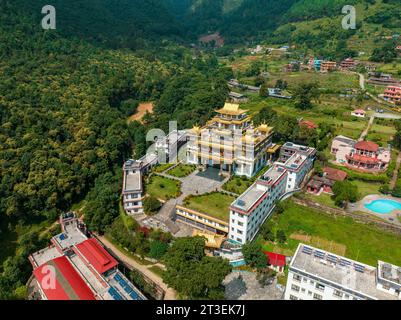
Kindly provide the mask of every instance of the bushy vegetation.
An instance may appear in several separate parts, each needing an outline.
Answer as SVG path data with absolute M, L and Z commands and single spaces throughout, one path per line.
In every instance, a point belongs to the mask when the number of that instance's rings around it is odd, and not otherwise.
M 210 299 L 212 300 L 224 298 L 224 288 L 222 282 L 226 276 L 230 273 L 232 268 L 229 264 L 227 260 L 220 257 L 210 257 L 205 255 L 205 239 L 201 237 L 185 237 L 178 238 L 168 250 L 164 257 L 165 265 L 167 269 L 163 274 L 163 279 L 165 283 L 175 289 L 183 299 Z

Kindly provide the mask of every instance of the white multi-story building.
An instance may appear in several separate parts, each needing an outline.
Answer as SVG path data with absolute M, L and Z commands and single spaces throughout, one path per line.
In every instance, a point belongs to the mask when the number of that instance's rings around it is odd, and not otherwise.
M 187 136 L 185 131 L 180 131 L 174 130 L 165 137 L 156 140 L 148 150 L 147 154 L 138 160 L 131 159 L 126 161 L 123 166 L 123 181 L 122 194 L 123 206 L 127 214 L 141 214 L 144 212 L 143 207 L 144 194 L 143 193 L 143 182 L 142 184 L 143 175 L 150 171 L 150 169 L 158 164 L 176 160 L 179 148 L 186 142 Z
M 313 166 L 314 157 L 316 152 L 314 148 L 291 144 L 295 151 L 288 157 L 279 157 L 283 160 L 288 159 L 284 162 L 277 162 L 259 179 L 230 205 L 230 211 L 229 240 L 242 244 L 252 240 L 258 232 L 260 226 L 272 213 L 276 203 L 287 193 L 291 192 L 297 189 Z
M 401 268 L 390 264 L 379 261 L 377 268 L 322 250 L 300 243 L 289 266 L 289 271 L 285 295 L 285 300 L 392 300 L 401 299 L 400 291 L 401 289 Z

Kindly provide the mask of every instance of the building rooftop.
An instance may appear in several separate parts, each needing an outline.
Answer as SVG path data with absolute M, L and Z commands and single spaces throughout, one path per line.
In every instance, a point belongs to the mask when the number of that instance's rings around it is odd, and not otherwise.
M 256 182 L 251 186 L 233 202 L 231 206 L 239 209 L 246 212 L 250 211 L 254 205 L 256 203 L 265 195 L 268 193 L 267 188 L 268 187 L 258 184 L 258 182 Z
M 124 191 L 138 191 L 142 190 L 142 180 L 141 173 L 138 171 L 134 173 L 127 173 L 125 174 L 125 178 Z
M 383 280 L 389 281 L 398 286 L 401 286 L 401 268 L 392 264 L 383 262 L 384 261 L 379 261 L 378 264 L 378 277 Z
M 354 146 L 352 145 L 354 145 L 356 141 L 352 139 L 345 136 L 340 135 L 338 136 L 337 136 L 333 139 L 341 142 L 342 142 L 352 147 Z
M 290 170 L 297 170 L 306 160 L 307 158 L 308 157 L 302 154 L 294 153 L 285 163 L 285 167 Z
M 78 249 L 79 253 L 92 265 L 99 274 L 102 274 L 118 265 L 117 261 L 105 250 L 95 238 L 90 238 L 81 243 L 76 245 L 76 249 Z
M 368 297 L 372 299 L 387 300 L 394 300 L 398 297 L 384 292 L 376 288 L 376 268 L 341 256 L 336 255 L 326 251 L 302 244 L 299 244 L 298 248 L 290 264 L 290 269 L 295 269 L 323 279 L 334 284 L 340 285 L 344 290 L 349 290 L 354 294 L 359 295 L 363 298 Z
M 274 166 L 270 168 L 262 175 L 261 180 L 264 180 L 272 184 L 274 184 L 286 171 L 285 169 L 279 166 Z
M 224 107 L 220 109 L 216 110 L 217 113 L 231 115 L 240 115 L 245 113 L 249 110 L 245 110 L 241 109 L 240 108 L 238 104 L 230 103 L 225 103 Z
M 52 241 L 62 249 L 60 250 L 64 250 L 82 242 L 86 240 L 87 239 L 86 235 L 82 233 L 82 231 L 78 229 L 75 223 L 70 223 L 72 224 L 68 224 L 64 225 L 64 228 L 65 232 L 57 235 L 52 238 Z
M 37 268 L 32 272 L 40 285 L 41 288 L 48 300 L 95 300 L 95 296 L 88 286 L 71 264 L 66 256 L 62 256 L 48 261 Z M 49 279 L 45 279 L 54 271 L 55 278 L 53 285 Z M 48 285 L 43 285 L 45 283 Z

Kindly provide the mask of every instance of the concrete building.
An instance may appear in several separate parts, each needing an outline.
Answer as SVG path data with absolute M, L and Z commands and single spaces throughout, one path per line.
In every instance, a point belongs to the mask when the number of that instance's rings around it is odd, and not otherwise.
M 165 137 L 157 139 L 153 145 L 148 149 L 153 150 L 138 160 L 130 159 L 125 162 L 123 166 L 123 178 L 122 195 L 123 207 L 127 214 L 135 215 L 144 213 L 143 208 L 143 202 L 144 198 L 143 189 L 143 175 L 148 173 L 153 167 L 160 163 L 167 163 L 170 161 L 175 161 L 177 157 L 179 149 L 186 143 L 187 135 L 185 131 L 180 131 L 174 130 Z
M 351 58 L 347 58 L 341 62 L 340 65 L 340 69 L 343 70 L 355 70 L 358 64 L 358 62 Z
M 323 61 L 322 63 L 321 61 L 320 72 L 325 73 L 335 71 L 337 68 L 337 63 L 334 61 Z
M 230 93 L 229 91 L 229 98 L 230 102 L 235 103 L 245 103 L 249 100 L 246 95 L 239 93 L 231 91 Z
M 231 204 L 230 209 L 229 240 L 237 243 L 244 244 L 254 238 L 263 222 L 271 216 L 276 203 L 286 194 L 295 191 L 301 184 L 313 166 L 316 150 L 312 148 L 307 147 L 290 143 L 285 143 L 286 148 L 280 158 L 283 162 L 278 161 L 249 188 L 242 194 Z M 292 152 L 289 157 L 288 152 Z
M 322 250 L 303 244 L 299 244 L 290 264 L 285 294 L 285 300 L 397 300 L 401 299 L 400 293 L 401 287 L 401 268 L 390 264 L 379 261 L 377 268 Z
M 68 213 L 59 217 L 63 232 L 51 238 L 51 245 L 29 256 L 30 261 L 33 267 L 33 275 L 37 292 L 35 296 L 42 300 L 145 300 L 144 295 L 117 269 L 118 263 L 101 245 L 95 238 L 88 238 L 85 226 L 77 219 L 73 213 Z
M 382 171 L 386 170 L 391 159 L 391 150 L 388 148 L 379 147 L 376 143 L 369 141 L 356 141 L 344 136 L 336 136 L 333 140 L 330 152 L 336 156 L 336 162 L 352 169 L 368 172 Z
M 353 111 L 352 110 L 351 115 L 356 117 L 365 118 L 366 114 L 366 111 L 362 109 L 357 109 Z
M 388 102 L 399 105 L 400 103 L 401 105 L 401 86 L 387 86 L 385 90 L 384 89 L 383 99 L 387 101 Z
M 247 115 L 247 111 L 240 109 L 238 104 L 226 103 L 222 109 L 216 110 L 217 115 L 212 119 L 202 128 L 196 126 L 187 132 L 189 139 L 187 146 L 187 163 L 192 164 L 210 166 L 216 166 L 223 170 L 231 172 L 237 175 L 241 175 L 251 177 L 270 160 L 269 149 L 273 146 L 272 142 L 273 128 L 266 125 L 261 125 L 255 129 L 251 123 L 251 117 Z

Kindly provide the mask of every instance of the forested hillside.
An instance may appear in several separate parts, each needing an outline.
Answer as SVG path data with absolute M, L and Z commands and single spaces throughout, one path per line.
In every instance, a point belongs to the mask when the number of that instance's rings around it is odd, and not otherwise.
M 191 31 L 189 35 L 193 37 L 212 32 L 219 31 L 225 40 L 226 44 L 237 44 L 253 42 L 267 42 L 271 44 L 291 43 L 302 47 L 322 49 L 322 54 L 335 53 L 337 49 L 337 41 L 347 40 L 352 44 L 354 36 L 368 41 L 367 45 L 376 46 L 381 43 L 372 43 L 373 39 L 381 33 L 392 32 L 397 33 L 401 32 L 401 24 L 400 3 L 396 0 L 284 0 L 280 1 L 272 0 L 187 0 L 183 2 L 179 0 L 167 0 L 170 9 L 175 16 L 179 16 Z M 357 12 L 357 30 L 351 30 L 345 31 L 341 26 L 341 20 L 344 16 L 341 11 L 343 5 L 355 5 Z M 361 43 L 367 42 L 361 39 Z M 358 44 L 361 48 L 362 51 L 362 44 Z
M 32 3 L 19 7 L 20 1 L 1 2 L 0 19 L 0 161 L 1 173 L 0 196 L 0 242 L 3 248 L 0 254 L 0 299 L 25 297 L 25 284 L 31 272 L 28 255 L 38 249 L 47 245 L 53 229 L 52 225 L 57 216 L 85 198 L 86 205 L 83 209 L 85 220 L 92 229 L 103 233 L 118 215 L 118 204 L 121 182 L 121 166 L 124 160 L 132 156 L 134 148 L 138 157 L 146 151 L 145 135 L 148 129 L 155 126 L 168 127 L 167 120 L 182 119 L 182 125 L 189 125 L 203 121 L 213 108 L 222 106 L 227 94 L 224 73 L 220 73 L 215 58 L 203 57 L 193 61 L 187 49 L 175 45 L 165 60 L 171 59 L 169 63 L 160 62 L 152 54 L 150 59 L 139 58 L 129 49 L 111 50 L 108 41 L 122 26 L 103 27 L 95 32 L 99 25 L 87 25 L 86 16 L 76 15 L 77 24 L 67 24 L 65 29 L 58 19 L 60 29 L 44 31 L 40 28 L 41 15 L 28 10 Z M 139 101 L 158 101 L 162 95 L 162 101 L 156 105 L 158 113 L 148 118 L 145 124 L 134 122 L 127 125 L 127 116 L 134 113 Z M 172 101 L 177 85 L 184 80 L 185 87 L 179 96 L 185 103 L 174 105 Z M 126 30 L 121 35 L 118 46 L 135 38 Z M 153 41 L 148 32 L 159 32 L 151 22 L 148 27 L 144 26 L 143 35 Z M 89 16 L 89 21 L 102 21 L 97 15 L 103 11 L 94 10 L 95 17 Z M 95 3 L 111 4 L 116 2 L 104 0 Z M 78 25 L 89 28 L 81 30 Z M 170 79 L 171 84 L 164 90 Z

